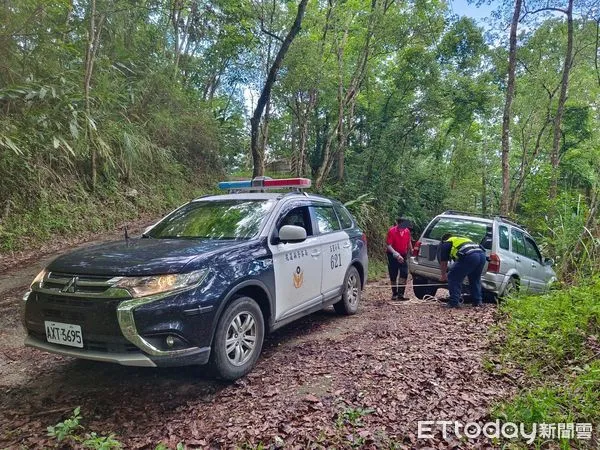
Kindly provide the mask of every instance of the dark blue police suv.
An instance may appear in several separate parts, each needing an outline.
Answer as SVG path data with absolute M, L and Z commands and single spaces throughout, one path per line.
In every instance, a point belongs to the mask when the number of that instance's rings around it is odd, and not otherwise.
M 217 376 L 231 381 L 248 373 L 259 358 L 265 333 L 332 304 L 339 314 L 356 314 L 366 278 L 368 262 L 366 238 L 352 217 L 340 202 L 296 190 L 288 193 L 266 193 L 269 188 L 303 188 L 311 185 L 308 179 L 275 180 L 256 179 L 251 181 L 221 183 L 222 187 L 233 189 L 236 193 L 203 197 L 185 204 L 154 225 L 140 237 L 84 248 L 57 258 L 36 277 L 24 299 L 24 323 L 27 330 L 26 345 L 42 350 L 75 357 L 135 366 L 172 366 L 209 363 Z

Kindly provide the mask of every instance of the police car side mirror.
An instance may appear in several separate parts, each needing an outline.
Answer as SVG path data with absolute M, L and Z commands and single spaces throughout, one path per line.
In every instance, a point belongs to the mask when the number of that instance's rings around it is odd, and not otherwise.
M 547 266 L 552 267 L 550 266 L 554 265 L 554 260 L 550 258 L 545 258 L 544 261 L 544 265 Z
M 306 240 L 307 236 L 306 231 L 303 227 L 292 225 L 284 225 L 279 231 L 279 242 L 284 243 L 297 243 Z

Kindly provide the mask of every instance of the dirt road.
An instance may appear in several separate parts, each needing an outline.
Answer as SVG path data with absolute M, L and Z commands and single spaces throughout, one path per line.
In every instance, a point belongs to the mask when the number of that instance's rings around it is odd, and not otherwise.
M 232 384 L 213 381 L 199 368 L 147 369 L 81 361 L 43 353 L 23 347 L 24 332 L 20 324 L 19 312 L 22 293 L 42 264 L 36 261 L 0 276 L 0 448 L 48 446 L 46 427 L 66 418 L 75 407 L 81 406 L 85 429 L 102 433 L 113 432 L 128 448 L 154 448 L 160 441 L 174 448 L 179 441 L 199 448 L 255 448 L 258 443 L 286 448 L 405 448 L 459 445 L 458 440 L 417 440 L 418 420 L 459 420 L 465 422 L 485 419 L 491 403 L 513 392 L 506 381 L 488 374 L 482 368 L 487 342 L 486 333 L 493 320 L 494 308 L 447 310 L 439 303 L 414 300 L 397 304 L 387 302 L 389 291 L 367 286 L 359 315 L 340 318 L 331 309 L 319 312 L 290 325 L 268 337 L 258 365 L 250 375 Z M 461 447 L 491 445 L 482 441 L 461 443 Z

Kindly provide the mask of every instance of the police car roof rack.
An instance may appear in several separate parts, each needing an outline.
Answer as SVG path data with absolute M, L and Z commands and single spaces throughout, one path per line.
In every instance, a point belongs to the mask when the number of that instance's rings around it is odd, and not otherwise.
M 311 180 L 306 178 L 297 178 L 275 179 L 268 177 L 260 176 L 249 180 L 220 182 L 218 185 L 219 189 L 227 189 L 230 193 L 253 192 L 265 192 L 269 190 L 293 189 L 299 193 L 304 189 L 311 188 Z

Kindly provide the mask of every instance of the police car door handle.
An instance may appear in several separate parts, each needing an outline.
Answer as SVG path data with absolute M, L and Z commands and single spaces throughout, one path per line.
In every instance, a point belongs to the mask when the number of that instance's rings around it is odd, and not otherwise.
M 520 262 L 520 258 L 518 257 L 516 257 L 515 260 L 516 262 Z
M 536 268 L 537 267 L 535 263 L 532 263 L 531 266 L 532 268 Z
M 347 242 L 343 244 L 343 248 L 349 248 L 351 246 L 350 242 Z
M 322 252 L 318 250 L 314 250 L 311 252 L 311 256 L 314 257 L 316 257 L 320 255 L 321 253 Z

